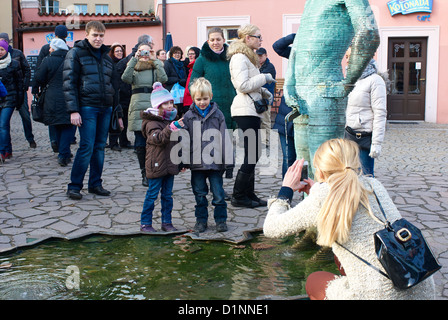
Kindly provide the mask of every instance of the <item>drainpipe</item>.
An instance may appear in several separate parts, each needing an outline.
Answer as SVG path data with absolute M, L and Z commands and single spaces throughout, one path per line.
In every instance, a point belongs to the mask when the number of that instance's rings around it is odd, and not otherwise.
M 21 13 L 19 0 L 12 0 L 12 33 L 11 37 L 13 40 L 12 48 L 13 47 L 23 51 L 23 40 L 22 42 L 23 37 L 22 33 L 18 34 L 20 33 L 16 30 L 19 28 L 19 23 L 21 20 Z
M 165 47 L 166 39 L 167 30 L 166 25 L 166 0 L 162 0 L 162 19 L 163 39 L 163 44 L 162 48 L 164 48 Z

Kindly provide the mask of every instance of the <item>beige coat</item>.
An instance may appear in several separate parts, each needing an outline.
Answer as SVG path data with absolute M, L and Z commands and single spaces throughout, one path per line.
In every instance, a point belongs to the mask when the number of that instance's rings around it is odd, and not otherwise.
M 256 101 L 264 98 L 268 99 L 272 104 L 273 96 L 267 89 L 262 86 L 266 84 L 266 78 L 264 74 L 261 74 L 258 67 L 252 63 L 248 57 L 247 53 L 250 48 L 243 43 L 236 41 L 231 44 L 228 50 L 228 57 L 230 57 L 230 68 L 231 80 L 236 90 L 237 94 L 235 97 L 231 106 L 231 116 L 252 116 L 263 117 L 255 111 L 255 107 L 252 99 Z M 249 98 L 249 93 L 252 98 Z
M 382 299 L 389 300 L 426 300 L 435 298 L 435 288 L 434 281 L 432 276 L 416 286 L 406 290 L 399 290 L 394 287 L 391 281 L 364 263 L 340 246 L 334 243 L 332 250 L 339 260 L 347 276 L 340 276 L 330 282 L 326 290 L 326 297 L 330 300 L 378 300 Z M 268 204 L 269 211 L 264 223 L 263 231 L 265 236 L 273 238 L 280 238 L 295 234 L 307 229 L 316 227 L 318 213 L 329 192 L 328 183 L 316 183 L 311 189 L 310 195 L 292 209 L 285 200 L 277 199 L 271 199 Z M 354 217 L 348 241 L 342 245 L 378 268 L 384 271 L 375 254 L 373 233 L 385 227 L 372 218 L 364 207 L 361 205 Z M 391 223 L 402 217 L 382 184 L 376 178 L 363 178 L 365 185 L 369 190 L 371 185 L 378 197 Z M 375 216 L 382 220 L 384 219 L 373 194 L 368 197 Z

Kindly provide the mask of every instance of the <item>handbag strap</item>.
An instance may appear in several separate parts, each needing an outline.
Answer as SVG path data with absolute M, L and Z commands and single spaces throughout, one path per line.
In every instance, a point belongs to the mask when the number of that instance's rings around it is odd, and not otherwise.
M 387 278 L 390 279 L 390 277 L 384 272 L 356 254 L 347 248 L 340 244 L 341 243 L 336 242 L 338 245 L 353 255 L 361 261 Z M 372 186 L 373 195 L 374 193 L 377 202 L 382 213 L 386 220 L 385 226 L 386 224 L 386 227 L 389 223 L 387 219 L 386 215 L 382 206 L 379 200 L 377 195 Z
M 40 93 L 45 90 L 48 89 L 49 86 L 51 82 L 55 79 L 56 75 L 60 72 L 61 68 L 62 67 L 64 63 L 64 58 L 54 74 L 53 75 L 46 85 L 41 91 Z
M 385 272 L 381 271 L 381 270 L 370 263 L 353 252 L 337 242 L 335 243 L 337 244 L 350 253 L 370 267 L 378 272 L 387 278 L 390 279 L 390 278 Z

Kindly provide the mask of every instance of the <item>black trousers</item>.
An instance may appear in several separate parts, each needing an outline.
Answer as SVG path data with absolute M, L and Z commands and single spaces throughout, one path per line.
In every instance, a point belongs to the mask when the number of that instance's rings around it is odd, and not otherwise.
M 236 122 L 238 129 L 241 129 L 244 137 L 244 159 L 243 163 L 240 168 L 241 171 L 245 173 L 250 174 L 255 171 L 255 167 L 261 155 L 261 118 L 256 116 L 236 116 L 232 118 Z

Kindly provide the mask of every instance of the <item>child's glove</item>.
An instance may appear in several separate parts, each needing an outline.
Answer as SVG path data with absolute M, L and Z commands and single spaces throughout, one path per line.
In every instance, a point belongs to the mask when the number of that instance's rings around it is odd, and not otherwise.
M 179 121 L 173 121 L 170 125 L 170 127 L 172 131 L 176 131 L 183 128 L 184 125 L 183 124 L 182 119 L 177 120 Z

